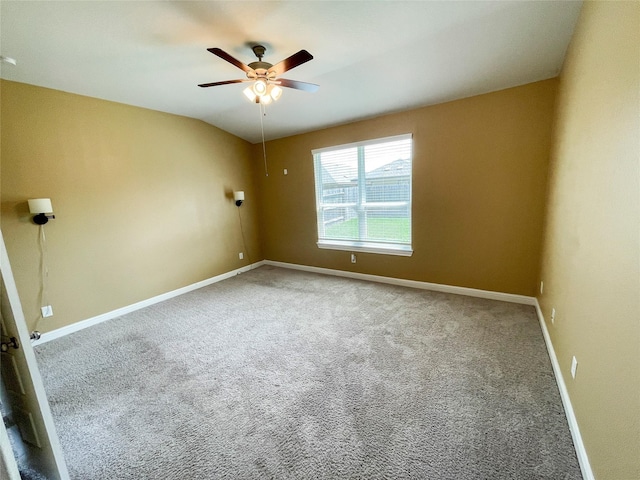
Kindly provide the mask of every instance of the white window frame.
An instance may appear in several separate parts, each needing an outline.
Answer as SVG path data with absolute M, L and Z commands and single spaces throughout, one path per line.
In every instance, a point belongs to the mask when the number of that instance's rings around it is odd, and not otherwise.
M 413 231 L 412 222 L 413 139 L 413 134 L 400 135 L 357 142 L 312 150 L 314 166 L 316 197 L 316 211 L 318 239 L 317 244 L 318 248 L 355 252 L 361 252 L 405 256 L 413 255 L 412 242 Z M 409 200 L 396 202 L 364 202 L 360 200 L 365 195 L 359 194 L 357 202 L 322 204 L 322 198 L 323 192 L 321 178 L 319 174 L 320 168 L 320 154 L 333 151 L 354 148 L 358 148 L 358 187 L 360 191 L 366 188 L 364 160 L 363 150 L 365 146 L 407 139 L 411 139 L 412 143 L 411 166 L 411 180 L 409 186 Z M 406 207 L 409 211 L 411 230 L 410 238 L 408 243 L 392 242 L 375 242 L 363 240 L 348 240 L 326 239 L 322 233 L 325 226 L 323 220 L 322 210 L 328 208 L 352 208 L 356 210 L 360 219 L 359 223 L 360 229 L 367 228 L 362 218 L 369 211 L 386 208 L 390 206 Z M 364 232 L 360 232 L 362 238 Z

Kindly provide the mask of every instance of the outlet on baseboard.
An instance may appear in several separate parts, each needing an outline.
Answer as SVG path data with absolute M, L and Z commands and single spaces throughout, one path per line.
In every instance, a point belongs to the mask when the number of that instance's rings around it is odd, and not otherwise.
M 42 317 L 44 318 L 48 317 L 53 316 L 53 312 L 52 307 L 51 305 L 47 305 L 42 307 L 41 308 Z
M 351 263 L 356 263 L 356 254 L 352 253 L 350 257 Z
M 242 260 L 243 260 L 244 256 L 243 252 L 239 252 L 239 259 Z
M 574 356 L 572 357 L 571 370 L 571 374 L 573 379 L 575 379 L 577 368 L 578 363 L 576 357 Z

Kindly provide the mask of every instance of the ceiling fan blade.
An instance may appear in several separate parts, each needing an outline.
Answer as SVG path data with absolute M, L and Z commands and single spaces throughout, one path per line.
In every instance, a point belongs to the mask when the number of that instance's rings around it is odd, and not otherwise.
M 292 80 L 280 78 L 274 83 L 282 85 L 281 86 L 285 87 L 292 88 L 309 92 L 313 93 L 319 89 L 319 85 L 303 82 Z
M 253 80 L 243 79 L 238 79 L 236 80 L 230 80 L 217 82 L 201 84 L 197 85 L 200 87 L 209 87 L 222 85 L 238 83 L 249 82 Z
M 230 55 L 219 48 L 208 48 L 207 50 L 217 56 L 223 59 L 244 71 L 248 73 L 254 71 L 249 66 L 243 63 Z
M 268 72 L 274 72 L 278 76 L 285 72 L 313 59 L 313 57 L 310 53 L 305 50 L 300 50 L 300 51 L 292 55 L 286 59 L 274 65 L 268 69 Z

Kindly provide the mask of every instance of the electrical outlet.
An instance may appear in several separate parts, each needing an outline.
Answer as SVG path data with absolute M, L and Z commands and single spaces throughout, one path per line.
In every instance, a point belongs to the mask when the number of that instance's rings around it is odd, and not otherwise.
M 356 256 L 353 252 L 351 255 L 351 263 L 356 263 Z
M 53 316 L 53 312 L 52 307 L 51 305 L 49 305 L 41 307 L 42 317 L 44 318 Z
M 544 284 L 542 280 L 540 283 L 540 294 L 543 294 Z
M 551 317 L 551 321 L 553 325 L 555 322 L 555 315 L 556 313 L 555 308 L 552 308 Z
M 288 175 L 288 169 L 285 168 L 283 171 L 284 175 Z
M 239 259 L 242 260 L 243 260 L 244 256 L 243 252 L 239 252 Z
M 575 379 L 578 362 L 575 356 L 572 357 L 571 370 L 571 374 L 573 379 Z

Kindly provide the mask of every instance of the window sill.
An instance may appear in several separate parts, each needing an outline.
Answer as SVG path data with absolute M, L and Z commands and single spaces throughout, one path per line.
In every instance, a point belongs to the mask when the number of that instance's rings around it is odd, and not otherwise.
M 318 248 L 325 249 L 339 250 L 344 251 L 369 253 L 402 256 L 412 256 L 413 252 L 412 248 L 407 245 L 399 245 L 380 243 L 329 240 L 317 241 Z

